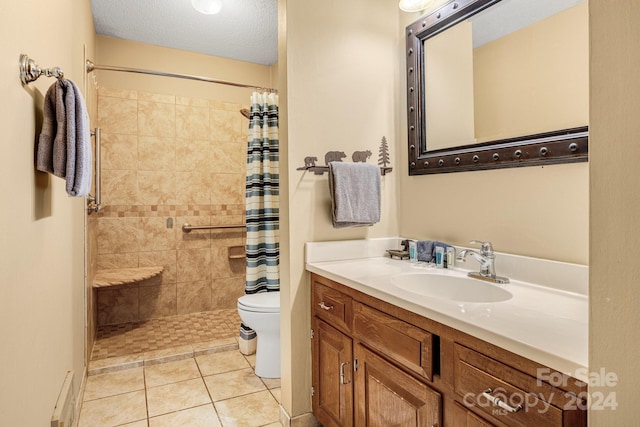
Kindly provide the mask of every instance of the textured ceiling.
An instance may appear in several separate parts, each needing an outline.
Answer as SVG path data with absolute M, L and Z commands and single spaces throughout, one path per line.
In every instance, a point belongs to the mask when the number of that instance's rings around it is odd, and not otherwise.
M 215 15 L 203 15 L 192 8 L 190 0 L 90 0 L 97 34 L 189 51 L 271 66 L 277 61 L 277 0 L 224 0 L 221 12 Z

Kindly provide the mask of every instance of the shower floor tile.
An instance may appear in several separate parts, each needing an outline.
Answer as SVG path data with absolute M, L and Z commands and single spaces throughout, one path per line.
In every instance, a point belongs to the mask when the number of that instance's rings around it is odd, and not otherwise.
M 125 356 L 138 355 L 186 346 L 202 347 L 200 344 L 237 336 L 240 320 L 236 309 L 226 309 L 166 317 L 142 322 L 134 322 L 116 325 L 108 325 L 97 327 L 96 338 L 91 358 L 92 361 Z

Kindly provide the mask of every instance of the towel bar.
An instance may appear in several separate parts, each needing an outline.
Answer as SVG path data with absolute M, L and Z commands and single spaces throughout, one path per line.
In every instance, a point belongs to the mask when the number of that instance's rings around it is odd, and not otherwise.
M 243 229 L 247 227 L 244 224 L 240 225 L 205 225 L 201 226 L 193 225 L 193 226 L 186 222 L 182 227 L 183 232 L 188 233 L 194 230 L 220 229 L 236 229 L 241 228 Z
M 64 74 L 61 68 L 55 67 L 43 69 L 39 67 L 35 61 L 25 54 L 21 54 L 19 59 L 20 63 L 20 79 L 23 86 L 37 80 L 42 75 L 49 77 L 55 77 L 59 79 L 63 78 Z
M 314 174 L 318 175 L 322 175 L 329 172 L 329 167 L 327 166 L 304 166 L 302 167 L 298 167 L 297 170 L 302 170 L 314 172 Z M 391 167 L 380 167 L 381 173 L 383 176 L 392 171 L 394 169 Z

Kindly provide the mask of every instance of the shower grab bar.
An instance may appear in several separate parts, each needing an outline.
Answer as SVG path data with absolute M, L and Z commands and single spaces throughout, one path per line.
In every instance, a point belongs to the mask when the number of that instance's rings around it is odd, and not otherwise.
M 98 212 L 102 209 L 101 202 L 101 129 L 97 126 L 94 131 L 91 131 L 91 136 L 95 136 L 95 196 L 89 195 L 87 198 L 87 210 L 89 215 L 94 212 Z
M 189 233 L 193 230 L 197 230 L 220 229 L 235 229 L 242 228 L 243 230 L 247 226 L 243 224 L 241 225 L 202 225 L 204 226 L 193 225 L 193 226 L 186 222 L 182 227 L 183 233 Z

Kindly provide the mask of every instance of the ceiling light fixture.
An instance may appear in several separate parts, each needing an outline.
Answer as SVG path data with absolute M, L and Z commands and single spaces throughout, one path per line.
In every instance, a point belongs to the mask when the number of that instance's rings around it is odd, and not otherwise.
M 217 14 L 222 8 L 222 0 L 191 0 L 191 3 L 195 10 L 203 14 L 210 15 Z
M 399 8 L 406 12 L 418 12 L 426 9 L 431 6 L 434 2 L 434 0 L 399 0 Z

